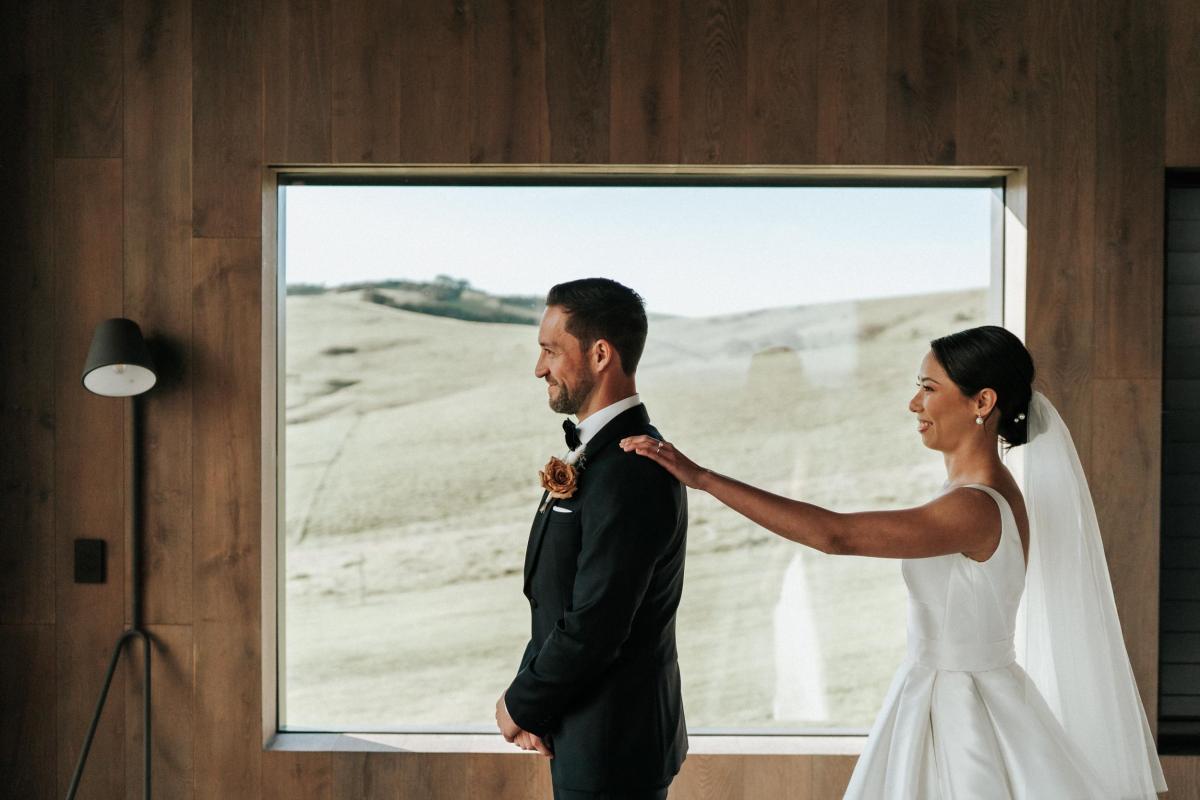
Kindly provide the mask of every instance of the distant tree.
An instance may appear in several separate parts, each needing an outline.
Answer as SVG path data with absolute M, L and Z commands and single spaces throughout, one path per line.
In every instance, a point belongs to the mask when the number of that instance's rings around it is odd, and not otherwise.
M 469 281 L 462 279 L 457 279 L 445 274 L 440 274 L 435 277 L 429 293 L 434 300 L 441 302 L 452 302 L 461 299 L 462 293 L 470 286 Z
M 295 295 L 317 295 L 326 293 L 326 287 L 320 284 L 302 283 L 286 284 L 286 295 L 290 296 Z

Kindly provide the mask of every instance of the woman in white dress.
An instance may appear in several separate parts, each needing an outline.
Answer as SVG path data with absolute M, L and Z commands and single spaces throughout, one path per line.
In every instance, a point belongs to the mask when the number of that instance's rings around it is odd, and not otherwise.
M 1081 466 L 1065 425 L 1044 396 L 1031 390 L 1035 365 L 1020 339 L 1002 328 L 986 325 L 935 339 L 920 365 L 917 390 L 909 405 L 924 445 L 943 453 L 948 478 L 938 495 L 920 507 L 881 512 L 841 513 L 779 496 L 697 466 L 670 443 L 634 436 L 621 446 L 660 463 L 686 485 L 704 491 L 775 534 L 826 553 L 899 558 L 909 595 L 908 656 L 897 672 L 844 796 L 877 799 L 961 798 L 1098 799 L 1153 798 L 1167 789 L 1121 635 L 1095 514 Z M 1000 457 L 999 439 L 1010 449 L 1025 444 L 1025 497 Z

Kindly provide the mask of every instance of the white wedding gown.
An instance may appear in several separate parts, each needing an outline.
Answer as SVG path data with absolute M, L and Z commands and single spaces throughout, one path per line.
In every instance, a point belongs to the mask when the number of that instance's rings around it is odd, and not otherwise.
M 1025 563 L 1016 521 L 1006 499 L 990 487 L 973 485 L 994 498 L 1000 510 L 1001 536 L 997 550 L 985 563 L 958 554 L 902 561 L 902 570 L 908 591 L 908 656 L 895 675 L 844 797 L 871 800 L 1031 799 L 1088 800 L 1111 797 L 1069 739 L 1046 702 L 1015 659 L 1014 640 L 1017 614 L 1025 584 Z

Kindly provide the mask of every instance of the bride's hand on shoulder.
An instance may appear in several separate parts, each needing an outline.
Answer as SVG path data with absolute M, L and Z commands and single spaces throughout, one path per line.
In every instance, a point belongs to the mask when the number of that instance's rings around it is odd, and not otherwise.
M 663 467 L 677 479 L 688 487 L 697 488 L 707 471 L 688 458 L 671 443 L 645 435 L 638 435 L 620 440 L 619 446 L 626 452 L 634 452 L 641 456 L 649 458 Z

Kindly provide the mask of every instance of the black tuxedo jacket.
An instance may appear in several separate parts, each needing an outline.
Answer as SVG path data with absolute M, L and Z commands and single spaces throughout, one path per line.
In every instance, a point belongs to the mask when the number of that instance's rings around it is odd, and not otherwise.
M 556 755 L 551 765 L 556 786 L 594 792 L 667 786 L 680 767 L 688 750 L 675 639 L 675 620 L 683 583 L 687 522 L 686 489 L 653 460 L 619 449 L 620 438 L 644 433 L 661 439 L 641 404 L 613 418 L 588 442 L 574 497 L 540 503 L 531 530 L 523 574 L 532 616 L 532 635 L 518 672 L 505 694 L 506 707 L 517 725 L 547 740 Z

